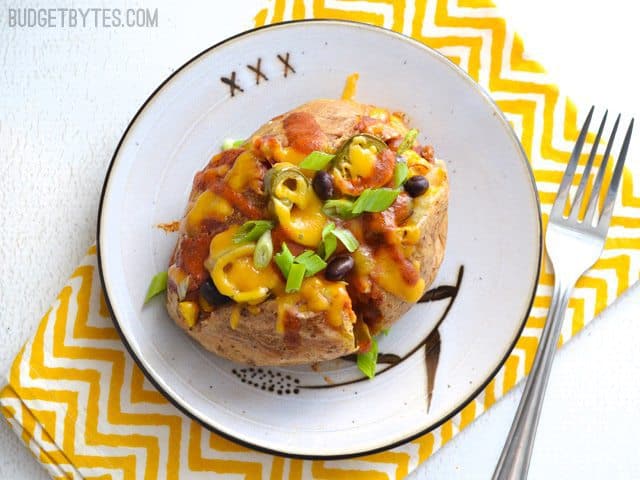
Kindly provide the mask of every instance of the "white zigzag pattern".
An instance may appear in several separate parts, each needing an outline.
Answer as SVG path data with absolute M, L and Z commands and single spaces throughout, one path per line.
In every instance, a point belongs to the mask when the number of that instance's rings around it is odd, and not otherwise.
M 348 12 L 352 12 L 365 11 L 371 13 L 380 14 L 384 16 L 384 27 L 390 29 L 393 23 L 393 6 L 389 4 L 377 3 L 370 3 L 365 0 L 363 1 L 355 1 L 351 0 L 347 1 L 341 0 L 325 0 L 325 8 L 336 9 Z
M 493 7 L 487 7 L 477 8 L 461 7 L 455 2 L 448 2 L 448 11 L 450 15 L 455 16 L 459 16 L 479 18 L 494 17 L 498 16 L 497 8 Z
M 96 476 L 104 475 L 110 477 L 110 480 L 124 480 L 124 472 L 120 469 L 114 468 L 110 469 L 102 467 L 93 467 L 89 468 L 80 468 L 79 470 L 83 477 Z
M 544 84 L 546 79 L 548 79 L 547 75 L 542 73 L 537 73 L 515 70 L 511 70 L 511 58 L 516 31 L 507 24 L 505 30 L 505 44 L 502 52 L 501 63 L 502 65 L 501 76 L 508 79 L 537 84 Z
M 480 65 L 478 83 L 488 89 L 490 69 L 488 67 L 491 62 L 491 48 L 493 39 L 491 30 L 475 28 L 445 27 L 433 25 L 431 22 L 424 22 L 420 33 L 424 36 L 434 37 L 457 36 L 465 36 L 475 38 L 482 37 L 482 44 L 480 50 Z M 433 1 L 428 1 L 426 5 L 425 14 L 425 18 L 435 18 L 437 2 Z
M 87 417 L 87 412 L 85 406 L 89 404 L 89 386 L 86 382 L 63 379 L 56 379 L 56 389 L 67 390 L 77 392 L 78 398 L 77 406 L 76 435 L 74 439 L 74 451 L 100 456 L 128 456 L 135 452 L 137 473 L 142 479 L 146 465 L 146 449 L 142 448 L 127 447 L 123 448 L 118 447 L 87 445 L 85 441 L 85 428 Z M 44 334 L 44 365 L 50 368 L 69 368 L 68 360 L 53 356 L 55 315 L 60 307 L 59 299 L 50 312 Z M 21 383 L 26 387 L 51 389 L 50 381 L 39 378 L 32 378 L 29 374 L 30 369 L 29 365 L 33 346 L 30 342 L 25 349 L 23 364 L 20 369 Z M 113 425 L 106 418 L 107 413 L 106 409 L 98 409 L 98 430 L 105 433 L 122 434 L 125 427 Z M 111 378 L 111 369 L 106 367 L 105 362 L 87 360 L 84 367 L 98 370 L 102 378 Z M 108 386 L 101 385 L 99 404 L 108 406 Z M 73 307 L 75 295 L 71 296 L 69 310 L 70 314 L 68 324 L 72 324 L 72 312 L 77 306 Z M 56 425 L 56 430 L 65 428 L 63 424 L 65 415 L 57 415 L 55 420 L 62 425 Z M 147 428 L 141 427 L 148 435 L 162 434 L 151 427 Z M 79 285 L 80 279 L 73 279 L 70 283 L 75 294 Z M 67 334 L 65 342 L 69 339 Z M 72 368 L 78 368 L 75 364 Z
M 413 442 L 409 442 L 401 447 L 400 446 L 400 450 L 408 454 L 409 456 L 409 461 L 408 465 L 409 471 L 411 471 L 416 468 L 419 463 L 419 446 Z
M 460 60 L 459 65 L 463 70 L 468 71 L 470 63 L 471 55 L 471 51 L 468 47 L 464 46 L 448 46 L 437 49 L 439 52 L 447 56 L 457 56 Z
M 200 447 L 200 451 L 203 458 L 214 458 L 220 460 L 242 461 L 246 461 L 247 457 L 245 452 L 232 452 L 213 449 L 209 446 L 209 432 L 203 429 L 203 433 L 201 437 Z M 262 465 L 263 475 L 268 478 L 271 474 L 272 463 L 272 458 L 270 455 L 254 452 L 251 461 Z
M 143 478 L 146 467 L 146 449 L 86 445 L 85 431 L 89 386 L 86 382 L 58 379 L 56 388 L 78 392 L 78 415 L 74 443 L 76 451 L 104 456 L 136 456 L 136 477 Z M 440 27 L 430 26 L 430 21 L 421 27 L 423 36 L 439 37 L 451 35 L 483 38 L 480 53 L 480 84 L 488 88 L 493 37 L 491 29 Z M 101 408 L 97 420 L 98 431 L 107 434 L 146 434 L 158 437 L 160 454 L 158 477 L 165 478 L 169 447 L 169 428 L 112 424 L 107 417 L 106 409 Z M 134 364 L 127 358 L 119 407 L 122 413 L 176 415 L 175 409 L 169 404 L 131 403 L 131 387 Z M 77 297 L 81 279 L 76 277 L 70 283 L 72 290 L 64 342 L 66 346 L 89 347 L 124 351 L 119 340 L 74 339 L 73 322 L 78 310 Z M 515 32 L 507 26 L 500 74 L 502 78 L 543 85 L 549 83 L 546 74 L 512 71 L 510 61 Z M 494 91 L 491 95 L 497 100 L 530 100 L 535 102 L 533 146 L 542 145 L 545 99 L 543 94 Z M 373 4 L 363 1 L 327 0 L 324 6 L 345 11 L 366 11 L 384 15 L 384 27 L 390 28 L 393 23 L 393 6 L 389 4 Z M 553 148 L 570 152 L 574 144 L 563 137 L 567 97 L 561 93 L 553 112 L 554 121 L 552 139 Z M 55 315 L 60 306 L 59 301 L 53 305 L 44 334 L 44 364 L 52 368 L 69 368 L 70 361 L 52 356 Z M 110 475 L 114 478 L 123 478 L 123 470 L 98 467 L 75 470 L 73 466 L 45 464 L 52 475 L 69 475 L 72 479 L 86 475 Z M 111 361 L 82 360 L 82 368 L 97 370 L 100 375 L 100 405 L 108 405 L 109 383 L 113 373 Z M 63 438 L 67 405 L 61 402 L 33 400 L 24 403 L 28 408 L 52 411 L 56 414 L 55 439 Z M 51 382 L 30 376 L 30 362 L 33 345 L 29 343 L 25 348 L 20 371 L 20 380 L 25 387 L 49 389 Z M 211 474 L 188 472 L 187 462 L 191 421 L 182 416 L 181 433 L 181 474 L 189 473 L 189 478 L 210 478 Z M 209 446 L 209 433 L 203 430 L 200 448 L 202 456 L 223 460 L 247 461 L 246 453 L 217 451 Z M 448 7 L 449 15 L 482 18 L 497 16 L 495 8 L 464 8 L 451 1 Z M 614 269 L 590 271 L 589 276 L 607 281 L 607 301 L 613 299 L 617 292 L 617 276 Z M 595 314 L 595 296 L 592 288 L 578 288 L 573 297 L 584 300 L 585 324 Z M 534 151 L 531 156 L 535 167 L 562 173 L 565 165 L 555 160 L 544 158 L 541 151 Z M 613 258 L 623 254 L 631 257 L 629 281 L 637 280 L 634 276 L 640 269 L 640 259 L 633 256 L 631 249 L 607 250 L 602 257 Z M 451 46 L 439 49 L 443 54 L 459 56 L 462 68 L 468 69 L 471 49 L 461 46 Z M 325 463 L 327 468 L 371 470 L 371 462 L 355 460 Z M 15 409 L 15 418 L 8 420 L 16 432 L 21 433 L 22 407 L 19 399 L 5 399 L 2 403 Z M 49 441 L 43 438 L 42 426 L 37 425 L 28 446 L 36 456 Z M 410 454 L 409 468 L 413 469 L 419 462 L 417 444 L 409 443 L 392 451 Z M 637 229 L 611 227 L 611 237 L 640 238 L 640 222 Z M 270 477 L 273 461 L 269 455 L 253 454 L 251 460 L 262 464 L 264 478 Z M 91 296 L 91 312 L 99 311 L 99 282 L 94 271 Z M 409 0 L 404 11 L 404 34 L 411 34 L 414 6 Z M 526 350 L 516 348 L 513 353 L 517 361 L 517 379 L 524 375 Z M 567 313 L 562 332 L 565 342 L 571 337 L 574 312 L 571 308 Z M 88 319 L 88 325 L 100 328 L 111 327 L 110 321 L 95 314 Z M 395 479 L 397 466 L 393 464 L 376 463 L 376 469 Z M 619 197 L 616 213 L 633 218 L 640 218 L 636 209 L 622 206 Z M 524 128 L 522 115 L 506 114 L 520 136 Z M 504 389 L 504 368 L 495 378 L 496 397 L 500 397 Z M 476 417 L 484 411 L 484 391 L 475 399 Z M 550 182 L 539 182 L 540 191 L 555 192 L 558 184 Z M 437 428 L 433 433 L 435 452 L 442 444 L 442 430 Z M 434 18 L 436 1 L 428 1 L 425 18 Z M 284 19 L 292 18 L 294 1 L 286 1 Z M 526 327 L 523 335 L 537 337 L 541 333 L 539 328 Z M 461 413 L 452 418 L 453 435 L 459 431 Z M 303 462 L 303 478 L 311 478 L 311 462 Z M 550 295 L 552 287 L 541 285 L 537 295 Z M 536 316 L 545 316 L 546 308 L 535 307 L 531 313 Z M 284 460 L 285 479 L 291 470 L 291 460 Z M 274 7 L 272 1 L 267 16 L 267 24 L 273 20 Z M 307 14 L 313 10 L 313 0 L 304 0 Z M 144 378 L 144 388 L 152 390 L 152 385 Z M 542 204 L 543 211 L 548 212 L 550 206 Z M 229 475 L 228 478 L 237 478 L 241 475 Z M 73 367 L 78 368 L 79 363 L 75 360 Z
M 18 399 L 10 398 L 12 399 L 3 399 L 3 405 L 14 410 L 15 413 L 13 418 L 7 418 L 8 422 L 18 437 L 22 437 L 24 430 L 22 426 L 25 423 L 22 415 L 22 402 Z M 48 470 L 52 477 L 66 475 L 70 478 L 75 479 L 81 479 L 80 473 L 75 470 L 73 466 L 69 465 L 59 465 L 52 463 L 43 463 L 43 466 Z M 35 457 L 39 458 L 46 449 L 41 447 L 34 439 L 42 436 L 42 432 L 36 435 L 35 432 L 32 438 L 26 445 Z M 36 424 L 36 430 L 41 429 L 41 425 Z
M 415 1 L 405 1 L 405 9 L 403 27 L 403 33 L 408 36 L 411 36 L 412 30 L 411 32 L 413 19 L 415 15 Z
M 512 29 L 506 28 L 505 47 L 502 51 L 502 69 L 500 73 L 502 78 L 543 85 L 548 84 L 547 74 L 513 71 L 510 67 L 510 59 L 515 35 Z M 535 102 L 533 137 L 532 145 L 541 145 L 544 122 L 545 96 L 541 94 L 516 94 L 509 92 L 494 92 L 493 95 L 496 100 L 526 99 Z M 566 95 L 560 94 L 553 112 L 554 119 L 552 141 L 553 148 L 570 152 L 573 146 L 571 141 L 565 140 L 564 135 L 565 115 L 567 100 Z M 490 53 L 492 40 L 491 32 L 487 31 L 482 35 L 480 83 L 488 87 Z M 579 288 L 573 296 L 584 301 L 584 312 L 585 320 L 593 318 L 595 311 L 595 298 L 592 288 Z M 495 9 L 489 8 L 485 9 L 459 8 L 454 1 L 448 6 L 450 15 L 473 17 L 495 16 Z M 613 270 L 597 270 L 590 273 L 593 278 L 601 278 L 608 282 L 607 296 L 608 302 L 616 297 L 617 285 L 617 276 Z M 562 172 L 565 165 L 553 160 L 543 158 L 542 151 L 532 151 L 533 164 L 538 168 Z M 478 36 L 478 29 L 472 29 L 435 27 L 435 33 L 422 31 L 423 35 L 432 36 L 439 35 Z M 460 57 L 463 69 L 469 66 L 469 49 L 464 47 L 448 47 L 440 50 L 446 55 L 455 55 Z M 518 360 L 517 371 L 518 379 L 524 375 L 525 361 L 525 350 L 515 349 L 514 354 Z M 563 335 L 566 342 L 571 336 L 573 312 L 569 310 L 563 329 Z M 520 135 L 523 130 L 522 116 L 518 115 L 508 115 Z M 410 34 L 412 12 L 405 12 L 404 33 Z M 496 379 L 496 391 L 503 391 L 504 372 L 500 371 Z M 542 191 L 555 192 L 558 184 L 544 183 L 540 185 Z M 612 227 L 611 234 L 629 236 L 629 229 Z M 638 215 L 630 208 L 622 208 L 618 205 L 617 214 Z M 426 16 L 435 16 L 435 2 L 428 2 Z M 526 334 L 537 337 L 540 333 L 540 328 L 526 328 Z M 532 313 L 539 316 L 546 315 L 546 308 L 535 308 Z M 619 249 L 614 252 L 607 252 L 605 256 L 616 256 L 624 252 Z M 389 27 L 392 21 L 391 15 L 385 17 L 385 26 Z M 550 287 L 541 286 L 541 294 L 549 294 Z M 635 261 L 632 270 L 638 271 Z M 339 6 L 337 2 L 332 2 L 330 6 Z M 549 206 L 543 206 L 543 210 L 548 212 Z M 629 210 L 628 214 L 620 210 Z

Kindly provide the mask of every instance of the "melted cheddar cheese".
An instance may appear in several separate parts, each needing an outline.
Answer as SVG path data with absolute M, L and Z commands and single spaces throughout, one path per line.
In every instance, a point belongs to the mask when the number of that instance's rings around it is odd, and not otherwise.
M 233 298 L 236 302 L 254 304 L 264 301 L 272 291 L 282 288 L 282 282 L 274 266 L 270 265 L 263 269 L 257 269 L 253 262 L 253 253 L 255 249 L 255 244 L 246 244 L 225 254 L 218 259 L 212 273 L 212 277 L 217 288 L 222 294 Z
M 233 166 L 226 175 L 225 182 L 235 191 L 240 193 L 249 188 L 256 192 L 261 192 L 261 181 L 262 173 L 257 159 L 249 149 L 240 154 L 235 161 Z
M 368 115 L 368 116 L 380 121 L 381 122 L 385 123 L 387 122 L 389 118 L 389 114 L 388 110 L 383 108 L 374 107 L 369 110 Z
M 397 264 L 389 253 L 385 247 L 377 251 L 375 256 L 376 264 L 371 276 L 381 288 L 399 298 L 408 302 L 417 302 L 424 293 L 425 285 L 424 279 L 420 278 L 415 284 L 410 284 L 405 281 Z M 420 266 L 418 262 L 414 262 L 413 266 L 418 270 Z
M 249 243 L 237 244 L 233 243 L 233 237 L 237 230 L 238 226 L 232 226 L 227 230 L 213 237 L 211 241 L 209 257 L 205 264 L 217 289 L 224 295 L 228 296 L 238 303 L 256 304 L 262 302 L 273 292 L 278 292 L 285 287 L 273 263 L 263 269 L 256 268 L 253 262 L 253 255 L 255 248 L 255 243 Z
M 306 156 L 306 154 L 300 152 L 291 147 L 282 147 L 275 152 L 274 157 L 278 162 L 284 162 L 293 164 L 298 165 Z
M 359 80 L 359 73 L 351 73 L 346 79 L 342 95 L 342 99 L 347 100 L 353 100 L 356 93 L 358 78 Z
M 327 218 L 322 211 L 322 203 L 311 189 L 309 189 L 308 197 L 305 202 L 305 209 L 295 205 L 290 209 L 279 202 L 274 202 L 274 212 L 277 217 L 280 224 L 287 235 L 290 239 L 302 245 L 315 248 L 320 242 L 322 238 L 322 230 L 327 222 Z
M 327 218 L 322 211 L 323 204 L 303 176 L 294 176 L 285 181 L 279 183 L 275 186 L 273 206 L 273 211 L 284 231 L 290 239 L 302 245 L 315 248 L 320 243 L 322 230 L 326 224 Z M 274 166 L 275 170 L 285 170 L 293 165 L 289 163 L 282 163 Z
M 278 307 L 278 315 L 276 325 L 276 332 L 283 333 L 285 329 L 285 317 L 287 313 L 298 314 L 303 314 L 307 312 L 320 313 L 325 313 L 325 318 L 329 325 L 335 328 L 341 327 L 345 321 L 355 324 L 356 318 L 351 305 L 351 300 L 346 290 L 346 282 L 331 282 L 315 275 L 304 280 L 299 292 L 277 297 Z
M 233 237 L 239 229 L 239 225 L 232 225 L 226 230 L 214 236 L 210 243 L 209 257 L 208 262 L 217 259 L 220 255 L 228 250 L 238 245 L 233 242 Z M 209 270 L 212 266 L 205 265 Z
M 186 228 L 188 234 L 193 235 L 199 231 L 204 220 L 211 218 L 220 222 L 224 222 L 233 212 L 232 206 L 223 198 L 208 190 L 206 190 L 198 196 L 186 217 Z
M 390 117 L 389 122 L 390 126 L 399 134 L 404 136 L 408 131 L 408 129 L 404 123 L 401 117 L 393 113 Z
M 352 178 L 357 177 L 368 177 L 373 174 L 377 160 L 377 151 L 375 145 L 368 148 L 363 148 L 363 146 L 355 143 L 355 140 L 349 148 L 350 167 L 349 172 Z
M 289 163 L 297 166 L 307 155 L 291 147 L 283 147 L 277 139 L 273 138 L 270 138 L 266 141 L 262 142 L 259 149 L 261 154 L 268 159 L 274 160 L 278 163 Z
M 431 170 L 427 173 L 427 178 L 430 184 L 430 191 L 431 187 L 438 188 L 441 186 L 446 179 L 447 175 L 445 170 L 439 165 L 441 161 L 437 160 L 435 165 L 432 165 Z M 432 193 L 436 191 L 433 189 Z
M 308 154 L 300 151 L 320 150 L 332 153 L 341 152 L 323 168 L 332 178 L 334 189 L 319 182 L 315 186 L 321 196 L 355 202 L 365 188 L 390 188 L 393 184 L 391 175 L 398 157 L 395 149 L 409 129 L 402 115 L 383 108 L 363 107 L 363 114 L 355 120 L 356 129 L 346 149 L 338 145 L 331 151 L 326 150 L 336 132 L 325 132 L 308 112 L 290 112 L 290 128 L 283 119 L 284 139 L 280 133 L 254 137 L 227 157 L 214 157 L 194 192 L 207 188 L 195 198 L 182 224 L 189 236 L 218 231 L 221 223 L 245 220 L 268 220 L 277 226 L 272 240 L 267 234 L 261 238 L 270 240 L 266 255 L 261 248 L 256 258 L 268 258 L 263 269 L 254 265 L 255 242 L 235 243 L 233 239 L 240 225 L 232 225 L 212 238 L 204 265 L 218 291 L 236 302 L 230 308 L 229 325 L 232 330 L 262 311 L 258 304 L 274 297 L 277 307 L 275 330 L 283 335 L 286 329 L 296 330 L 305 319 L 320 316 L 331 328 L 340 329 L 357 322 L 345 281 L 328 281 L 323 273 L 304 278 L 296 293 L 285 293 L 285 279 L 272 257 L 285 240 L 297 256 L 306 249 L 317 251 L 322 241 L 322 232 L 329 222 L 335 222 L 334 228 L 348 229 L 361 244 L 351 254 L 355 267 L 343 277 L 350 282 L 350 291 L 358 292 L 356 310 L 368 301 L 381 303 L 380 289 L 404 301 L 415 302 L 424 294 L 425 282 L 420 276 L 420 262 L 411 260 L 420 241 L 421 233 L 418 225 L 433 203 L 433 196 L 447 178 L 440 162 L 431 162 L 433 152 L 409 149 L 401 154 L 408 167 L 408 176 L 425 175 L 431 187 L 416 199 L 405 194 L 386 212 L 369 211 L 350 219 L 328 218 L 323 211 L 323 203 L 313 189 L 314 171 L 297 167 Z M 195 325 L 201 312 L 212 313 L 217 307 L 208 303 L 201 294 L 197 297 L 196 285 L 188 292 L 190 276 L 173 266 L 168 277 L 178 288 L 178 313 L 190 329 Z M 354 73 L 346 79 L 342 99 L 352 100 L 356 93 L 358 74 Z M 338 188 L 337 178 L 345 178 L 352 183 L 351 190 Z M 364 322 L 367 310 L 358 310 L 361 327 L 368 330 Z M 337 254 L 346 254 L 345 246 L 338 240 Z M 380 142 L 372 142 L 364 134 L 374 135 Z M 269 164 L 272 170 L 264 174 Z M 256 194 L 245 195 L 249 190 Z
M 180 315 L 188 327 L 192 328 L 196 323 L 199 311 L 198 303 L 191 301 L 183 301 L 178 303 L 178 310 Z
M 230 325 L 231 329 L 235 330 L 239 324 L 240 320 L 241 309 L 241 305 L 240 304 L 236 304 L 234 305 L 233 305 L 230 317 Z

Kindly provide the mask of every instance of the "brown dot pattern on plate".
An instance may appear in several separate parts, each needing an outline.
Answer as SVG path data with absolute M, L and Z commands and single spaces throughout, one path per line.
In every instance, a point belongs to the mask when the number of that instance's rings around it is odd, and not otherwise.
M 232 373 L 243 383 L 256 389 L 273 393 L 279 395 L 295 395 L 299 394 L 300 380 L 288 374 L 258 367 L 247 367 L 245 368 L 236 368 L 232 369 Z

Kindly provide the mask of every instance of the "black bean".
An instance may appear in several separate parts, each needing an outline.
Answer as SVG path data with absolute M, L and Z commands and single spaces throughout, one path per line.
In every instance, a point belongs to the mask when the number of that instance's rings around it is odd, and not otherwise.
M 312 182 L 312 185 L 315 192 L 321 200 L 328 200 L 333 196 L 334 192 L 334 188 L 333 181 L 331 176 L 328 172 L 320 170 L 315 175 Z
M 325 277 L 327 280 L 334 281 L 342 280 L 354 267 L 354 261 L 352 257 L 348 255 L 338 255 L 329 262 L 326 268 L 325 273 Z
M 429 187 L 429 183 L 426 177 L 419 175 L 410 177 L 405 183 L 404 186 L 405 191 L 412 197 L 417 197 L 423 194 L 427 191 Z
M 221 305 L 230 302 L 232 299 L 224 295 L 219 292 L 211 278 L 210 278 L 200 287 L 199 291 L 203 298 L 207 302 L 211 305 Z

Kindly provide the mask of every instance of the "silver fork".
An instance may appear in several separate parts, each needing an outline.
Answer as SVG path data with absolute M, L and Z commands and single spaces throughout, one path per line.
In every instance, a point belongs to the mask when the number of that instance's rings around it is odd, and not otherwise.
M 528 380 L 507 439 L 493 476 L 493 480 L 521 480 L 526 479 L 544 396 L 569 297 L 579 277 L 583 274 L 597 261 L 603 250 L 631 138 L 634 120 L 629 124 L 605 199 L 601 214 L 597 216 L 598 200 L 605 171 L 621 116 L 617 117 L 592 189 L 583 220 L 578 219 L 586 187 L 606 121 L 606 111 L 602 120 L 567 218 L 563 213 L 594 109 L 591 107 L 573 150 L 550 214 L 545 241 L 546 249 L 554 269 L 555 281 L 550 308 Z

